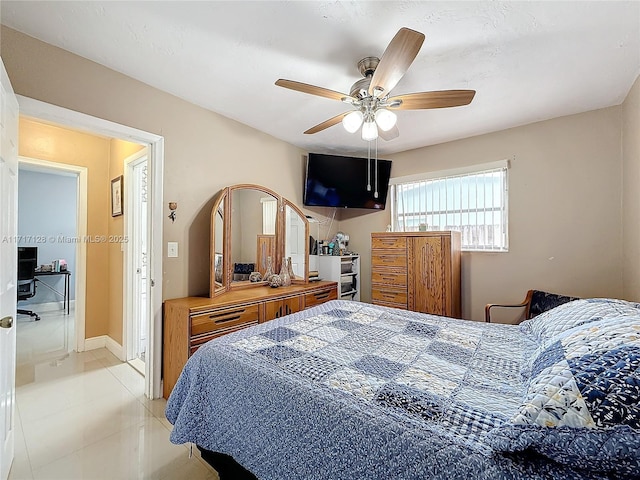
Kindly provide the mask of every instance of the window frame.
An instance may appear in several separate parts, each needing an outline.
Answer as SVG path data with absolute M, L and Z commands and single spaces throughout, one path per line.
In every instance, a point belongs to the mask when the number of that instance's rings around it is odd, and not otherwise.
M 504 199 L 501 212 L 503 220 L 503 230 L 502 234 L 504 241 L 504 247 L 480 248 L 472 246 L 461 245 L 462 251 L 496 253 L 505 253 L 509 251 L 509 180 L 510 160 L 502 160 L 493 162 L 468 166 L 459 168 L 427 172 L 417 174 L 390 178 L 391 230 L 401 232 L 398 228 L 399 224 L 398 219 L 397 191 L 398 185 L 403 185 L 425 181 L 483 174 L 491 171 L 500 170 L 504 170 L 503 188 L 502 189 Z

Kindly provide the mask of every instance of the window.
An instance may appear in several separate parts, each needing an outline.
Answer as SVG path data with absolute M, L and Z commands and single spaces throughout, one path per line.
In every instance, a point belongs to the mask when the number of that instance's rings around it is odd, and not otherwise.
M 392 203 L 391 210 L 393 231 L 419 231 L 456 230 L 461 232 L 462 249 L 474 251 L 508 251 L 507 205 L 508 195 L 508 160 L 489 164 L 463 169 L 397 178 L 391 180 L 391 193 Z

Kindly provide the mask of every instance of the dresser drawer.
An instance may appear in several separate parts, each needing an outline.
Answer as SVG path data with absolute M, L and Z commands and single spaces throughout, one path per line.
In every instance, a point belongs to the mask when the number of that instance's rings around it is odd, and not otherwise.
M 406 249 L 407 241 L 406 237 L 372 237 L 372 241 L 371 246 L 372 249 Z
M 374 266 L 372 272 L 371 276 L 371 280 L 372 284 L 393 285 L 400 287 L 407 287 L 407 275 L 406 271 L 404 272 L 392 270 L 385 268 L 378 268 Z
M 317 305 L 321 304 L 328 301 L 337 299 L 337 289 L 338 288 L 334 287 L 329 289 L 307 294 L 305 295 L 304 306 L 305 309 Z
M 253 322 L 258 322 L 259 318 L 259 307 L 257 304 L 243 307 L 236 307 L 193 316 L 191 318 L 191 336 L 195 336 L 222 329 L 227 329 L 231 327 L 240 326 Z
M 374 269 L 379 266 L 396 267 L 404 267 L 406 270 L 406 262 L 407 264 L 406 256 L 404 252 L 400 253 L 392 253 L 388 251 L 382 250 L 372 250 L 372 268 Z
M 375 303 L 376 301 L 380 302 L 384 302 L 386 304 L 391 304 L 404 305 L 406 308 L 407 302 L 407 290 L 399 288 L 399 289 L 386 288 L 382 289 L 374 287 L 372 290 L 372 299 Z
M 257 325 L 257 322 L 250 322 L 246 324 L 213 331 L 211 334 L 204 336 L 197 337 L 192 339 L 189 352 L 190 356 L 194 354 L 200 347 L 209 341 L 213 339 L 236 331 L 241 330 L 250 326 Z

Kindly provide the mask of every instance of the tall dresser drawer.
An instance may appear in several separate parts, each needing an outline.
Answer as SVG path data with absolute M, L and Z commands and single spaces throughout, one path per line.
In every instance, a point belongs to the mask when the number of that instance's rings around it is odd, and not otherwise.
M 407 291 L 405 287 L 405 289 L 393 289 L 384 287 L 384 289 L 376 288 L 372 289 L 372 299 L 374 302 L 382 302 L 386 304 L 392 304 L 403 305 L 406 307 L 408 299 Z
M 193 316 L 191 318 L 191 335 L 193 336 L 205 334 L 220 329 L 227 329 L 231 327 L 239 326 L 253 322 L 258 322 L 259 316 L 259 304 L 242 307 L 236 307 Z
M 407 239 L 404 237 L 372 237 L 371 249 L 405 249 L 407 244 Z
M 391 270 L 386 268 L 379 268 L 374 266 L 372 270 L 371 278 L 371 284 L 386 285 L 394 285 L 400 287 L 407 287 L 407 275 L 406 271 L 404 272 Z
M 401 267 L 406 268 L 407 261 L 406 260 L 406 256 L 404 252 L 398 253 L 382 250 L 372 250 L 372 267 L 374 268 L 382 266 L 389 267 Z

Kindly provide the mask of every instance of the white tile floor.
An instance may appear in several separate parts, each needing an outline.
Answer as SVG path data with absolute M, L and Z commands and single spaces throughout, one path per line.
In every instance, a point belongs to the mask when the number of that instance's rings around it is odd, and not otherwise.
M 169 440 L 171 426 L 164 416 L 165 400 L 150 400 L 144 396 L 144 381 L 142 376 L 127 364 L 122 363 L 106 349 L 77 353 L 68 351 L 68 335 L 74 318 L 59 311 L 41 313 L 41 321 L 35 322 L 31 317 L 19 315 L 17 327 L 17 391 L 15 455 L 9 480 L 38 479 L 190 479 L 218 479 L 217 474 L 198 457 L 196 447 L 190 459 L 188 446 L 171 444 Z

